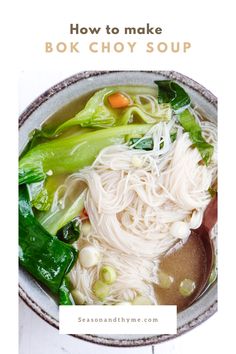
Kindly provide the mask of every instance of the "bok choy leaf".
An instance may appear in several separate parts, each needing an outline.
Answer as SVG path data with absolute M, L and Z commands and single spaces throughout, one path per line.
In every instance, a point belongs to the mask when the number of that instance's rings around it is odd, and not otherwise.
M 77 217 L 75 218 L 60 229 L 57 233 L 57 235 L 58 239 L 66 243 L 72 244 L 73 242 L 77 241 L 80 235 L 80 232 L 81 222 L 79 217 Z
M 144 105 L 136 100 L 136 96 L 139 92 L 135 91 L 134 88 L 128 86 L 124 87 L 114 86 L 115 87 L 105 88 L 95 93 L 88 101 L 84 109 L 79 112 L 72 118 L 62 124 L 54 131 L 54 135 L 58 135 L 64 130 L 70 127 L 78 125 L 82 127 L 97 128 L 108 128 L 114 126 L 127 125 L 132 119 L 134 115 L 144 122 L 149 124 L 156 123 L 160 121 L 170 121 L 172 112 L 170 103 L 159 105 L 157 112 L 147 112 Z M 128 91 L 131 103 L 128 107 L 116 109 L 111 107 L 108 101 L 109 101 L 108 97 L 114 93 L 122 92 L 123 90 Z M 140 94 L 142 93 L 143 89 L 139 88 Z
M 183 110 L 189 106 L 191 101 L 189 96 L 183 88 L 175 82 L 171 80 L 161 80 L 159 81 L 155 81 L 155 85 L 156 83 L 158 87 L 158 102 L 161 103 L 170 103 L 173 110 L 177 113 Z
M 64 277 L 71 269 L 77 258 L 77 251 L 71 246 L 50 235 L 35 218 L 30 204 L 27 186 L 24 185 L 19 188 L 19 256 L 20 264 L 38 280 L 49 288 L 53 293 L 57 293 L 60 287 Z
M 212 157 L 214 151 L 214 147 L 210 144 L 206 142 L 206 141 L 202 135 L 202 131 L 200 126 L 196 121 L 194 117 L 190 112 L 188 109 L 180 113 L 180 114 L 178 118 L 180 123 L 183 127 L 185 131 L 189 133 L 189 136 L 194 145 L 198 150 L 202 157 L 207 166 L 209 164 Z
M 60 197 L 62 193 L 63 195 L 63 185 L 65 181 L 66 177 L 65 175 L 59 175 L 55 176 L 53 175 L 49 177 L 44 181 L 29 184 L 28 186 L 30 197 L 31 205 L 39 211 L 49 211 L 51 208 L 54 198 L 56 192 L 57 199 L 61 198 Z M 51 233 L 54 234 L 54 231 L 47 230 Z
M 135 105 L 125 109 L 119 120 L 117 124 L 121 125 L 125 125 L 129 123 L 129 122 L 133 117 L 134 115 L 140 119 L 144 122 L 148 124 L 154 124 L 163 121 L 169 121 L 171 118 L 172 112 L 171 108 L 169 104 L 164 104 L 160 105 L 158 112 L 154 114 L 148 113 L 143 109 L 142 105 L 136 103 Z
M 62 282 L 61 286 L 59 290 L 59 305 L 74 305 L 75 303 L 73 299 L 73 297 L 71 293 L 72 286 L 68 276 L 65 276 L 65 277 Z
M 82 127 L 103 128 L 110 127 L 114 125 L 116 120 L 116 116 L 114 112 L 105 105 L 104 100 L 109 94 L 113 93 L 115 89 L 109 88 L 104 88 L 93 95 L 86 104 L 85 108 L 78 113 L 72 118 L 68 120 L 62 124 L 55 130 L 55 136 L 65 129 L 76 125 L 80 125 Z
M 131 124 L 126 126 L 120 126 L 96 131 L 79 135 L 74 135 L 70 137 L 58 139 L 38 145 L 24 155 L 19 163 L 19 184 L 38 182 L 45 179 L 49 174 L 54 175 L 66 173 L 72 173 L 80 169 L 93 163 L 100 150 L 110 145 L 125 143 L 125 136 L 131 134 L 140 134 L 144 135 L 151 127 L 153 125 L 145 124 Z
M 40 182 L 32 183 L 29 187 L 31 203 L 32 207 L 33 207 L 40 211 L 46 211 L 50 209 L 51 203 L 47 189 L 44 186 L 44 182 L 42 181 Z

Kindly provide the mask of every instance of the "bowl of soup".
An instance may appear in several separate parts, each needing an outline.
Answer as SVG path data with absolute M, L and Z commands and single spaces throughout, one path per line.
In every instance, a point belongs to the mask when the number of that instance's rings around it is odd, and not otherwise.
M 217 99 L 213 94 L 196 82 L 181 74 L 174 72 L 117 71 L 113 72 L 85 72 L 74 75 L 51 88 L 34 101 L 20 116 L 19 203 L 19 221 L 20 269 L 19 274 L 20 296 L 42 318 L 55 327 L 59 327 L 58 304 L 75 305 L 176 305 L 178 310 L 177 321 L 177 336 L 201 323 L 215 313 L 217 304 L 216 265 L 216 231 L 215 221 L 203 232 L 202 226 L 209 225 L 209 205 L 216 199 L 217 165 Z M 79 338 L 108 345 L 127 346 L 153 344 L 172 338 L 176 335 L 92 335 L 75 335 Z

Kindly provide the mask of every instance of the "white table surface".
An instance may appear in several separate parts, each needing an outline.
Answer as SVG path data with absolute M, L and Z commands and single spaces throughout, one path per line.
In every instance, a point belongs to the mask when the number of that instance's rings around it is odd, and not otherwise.
M 21 300 L 19 302 L 19 354 L 88 354 L 92 353 L 101 354 L 126 354 L 153 354 L 200 354 L 211 353 L 216 352 L 217 346 L 216 336 L 218 323 L 216 314 L 205 322 L 191 331 L 175 339 L 154 346 L 150 346 L 131 348 L 115 348 L 98 345 L 81 340 L 68 335 L 62 335 L 53 327 L 43 320 L 37 315 Z M 204 352 L 202 350 L 204 346 Z
M 218 315 L 216 314 L 205 322 L 193 330 L 173 340 L 153 346 L 149 346 L 136 348 L 115 348 L 92 344 L 66 335 L 60 335 L 57 330 L 48 324 L 39 317 L 20 299 L 19 306 L 19 354 L 72 354 L 109 353 L 113 354 L 120 353 L 136 353 L 149 354 L 154 353 L 167 354 L 187 354 L 212 353 L 216 351 L 218 346 L 217 336 L 218 328 Z M 62 74 L 57 72 L 44 73 L 40 72 L 21 72 L 19 79 L 19 109 L 21 113 L 39 94 L 71 74 L 67 73 Z

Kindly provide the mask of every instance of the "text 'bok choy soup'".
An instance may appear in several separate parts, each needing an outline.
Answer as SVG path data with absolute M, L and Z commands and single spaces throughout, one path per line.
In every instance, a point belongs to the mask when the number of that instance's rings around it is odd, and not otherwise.
M 41 129 L 31 133 L 29 142 L 20 159 L 19 166 L 19 224 L 20 264 L 53 293 L 58 294 L 59 304 L 102 304 L 107 305 L 176 304 L 179 311 L 189 306 L 214 278 L 215 264 L 210 275 L 206 280 L 207 251 L 196 231 L 202 223 L 204 212 L 216 191 L 216 152 L 217 134 L 215 124 L 206 119 L 198 108 L 194 106 L 185 90 L 174 81 L 165 80 L 152 83 L 148 86 L 119 86 L 106 87 L 76 100 L 59 111 L 44 124 Z M 214 228 L 210 235 L 214 238 Z

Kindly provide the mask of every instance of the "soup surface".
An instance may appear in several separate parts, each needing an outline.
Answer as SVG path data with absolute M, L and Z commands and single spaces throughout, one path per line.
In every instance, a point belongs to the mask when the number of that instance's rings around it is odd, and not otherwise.
M 173 304 L 177 305 L 178 312 L 187 307 L 195 298 L 206 278 L 207 264 L 207 254 L 202 240 L 193 232 L 192 232 L 186 243 L 176 251 L 162 258 L 160 265 L 160 270 L 172 277 L 173 281 L 172 285 L 167 290 L 157 285 L 156 290 L 157 297 L 160 304 L 169 305 Z M 195 285 L 195 289 L 190 296 L 182 296 L 179 288 L 181 283 L 184 279 L 188 279 L 194 282 Z

